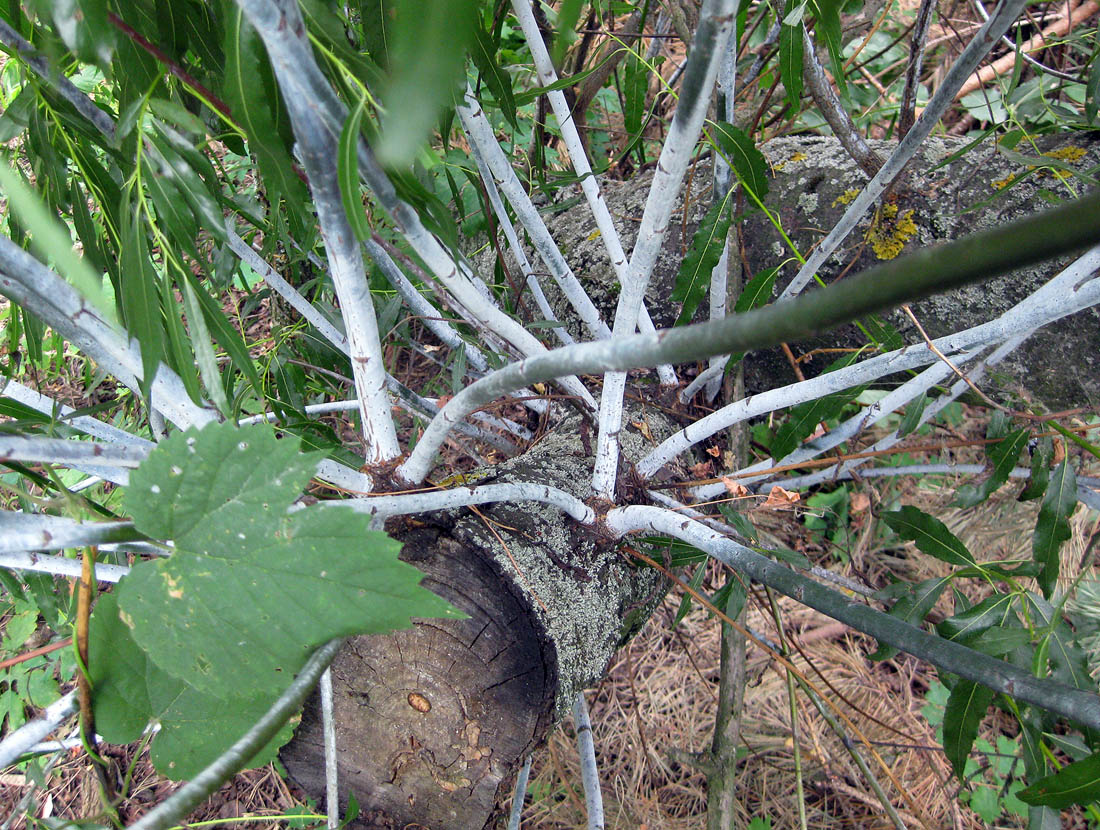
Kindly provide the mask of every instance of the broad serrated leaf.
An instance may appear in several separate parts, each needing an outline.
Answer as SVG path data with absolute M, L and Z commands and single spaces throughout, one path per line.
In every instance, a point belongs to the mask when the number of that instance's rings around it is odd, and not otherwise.
M 338 147 L 338 180 L 344 209 L 349 223 L 357 238 L 362 241 L 370 238 L 371 230 L 361 196 L 359 176 L 358 149 L 360 134 L 360 123 L 365 110 L 366 99 L 364 97 L 350 113 L 342 129 Z
M 786 94 L 785 100 L 796 113 L 799 109 L 803 83 L 803 52 L 804 48 L 802 24 L 800 20 L 793 25 L 785 23 L 781 26 L 779 36 L 779 62 L 780 76 L 785 88 Z M 794 0 L 788 0 L 786 11 L 788 17 L 800 7 Z
M 1067 457 L 1052 473 L 1042 503 L 1033 536 L 1033 559 L 1041 568 L 1037 581 L 1045 596 L 1050 598 L 1058 577 L 1060 566 L 1060 550 L 1062 543 L 1072 536 L 1069 519 L 1077 504 L 1077 485 L 1074 471 Z
M 762 200 L 769 192 L 768 163 L 750 136 L 742 130 L 727 122 L 718 121 L 713 129 L 713 136 L 722 152 L 744 186 Z
M 897 511 L 884 513 L 882 517 L 893 530 L 903 538 L 914 541 L 921 551 L 954 566 L 973 566 L 977 564 L 973 556 L 962 542 L 944 524 L 934 517 L 910 505 L 906 505 Z
M 1083 760 L 1067 765 L 1056 773 L 1040 780 L 1017 793 L 1018 797 L 1025 803 L 1057 809 L 1065 808 L 1077 804 L 1088 804 L 1100 800 L 1100 753 L 1096 753 Z
M 1022 501 L 1041 497 L 1045 493 L 1049 482 L 1050 468 L 1053 457 L 1053 442 L 1049 436 L 1044 436 L 1038 440 L 1032 452 L 1029 480 L 1018 498 Z
M 489 89 L 505 118 L 514 129 L 519 129 L 516 114 L 516 105 L 512 90 L 511 78 L 496 58 L 497 46 L 491 34 L 479 25 L 474 28 L 474 35 L 470 50 L 471 57 L 480 74 L 482 80 Z
M 175 780 L 193 777 L 245 733 L 270 706 L 276 695 L 225 700 L 201 693 L 183 681 L 159 669 L 138 646 L 119 612 L 117 594 L 104 594 L 98 600 L 90 623 L 89 670 L 93 688 L 93 705 L 97 731 L 110 743 L 127 744 L 138 739 L 150 721 L 156 721 L 160 727 L 150 751 L 154 764 L 161 773 Z M 272 760 L 278 748 L 290 738 L 293 724 L 288 724 L 272 742 L 245 766 L 254 767 Z
M 316 458 L 297 454 L 297 441 L 276 439 L 271 427 L 240 429 L 222 423 L 174 435 L 162 442 L 132 477 L 124 503 L 142 533 L 176 542 L 171 558 L 137 564 L 119 588 L 121 608 L 137 642 L 161 669 L 218 698 L 279 692 L 300 667 L 314 647 L 337 636 L 359 632 L 376 633 L 409 626 L 411 616 L 457 616 L 453 607 L 419 586 L 421 573 L 396 559 L 401 544 L 370 528 L 368 515 L 317 505 L 287 515 L 287 509 L 316 470 Z
M 909 586 L 907 591 L 891 606 L 888 613 L 892 616 L 914 625 L 919 625 L 931 610 L 950 581 L 950 578 L 932 578 Z M 899 649 L 881 642 L 879 648 L 868 658 L 874 661 L 890 659 L 898 653 Z
M 967 759 L 977 734 L 980 723 L 993 700 L 995 693 L 986 687 L 969 680 L 960 679 L 952 691 L 945 708 L 943 726 L 943 745 L 945 754 L 960 780 L 965 780 L 964 773 Z
M 715 202 L 701 222 L 693 238 L 691 249 L 682 261 L 670 299 L 683 305 L 674 325 L 681 325 L 690 321 L 709 288 L 712 271 L 720 259 L 731 220 L 726 201 L 722 200 Z

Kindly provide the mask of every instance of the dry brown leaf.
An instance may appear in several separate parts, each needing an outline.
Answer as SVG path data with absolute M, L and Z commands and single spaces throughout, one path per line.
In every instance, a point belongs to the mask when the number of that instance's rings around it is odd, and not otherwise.
M 799 503 L 800 499 L 800 494 L 796 492 L 788 491 L 778 485 L 774 485 L 770 491 L 766 500 L 760 507 L 760 509 L 782 510 L 793 509 L 793 505 Z
M 862 512 L 868 509 L 870 505 L 870 498 L 866 493 L 860 492 L 856 492 L 851 495 L 850 502 L 850 510 L 854 513 Z
M 631 421 L 631 425 L 635 427 L 646 439 L 655 444 L 655 440 L 653 437 L 647 422 L 643 420 Z
M 745 498 L 751 496 L 751 491 L 744 485 L 726 476 L 721 476 L 721 482 L 726 488 L 729 493 L 736 498 Z

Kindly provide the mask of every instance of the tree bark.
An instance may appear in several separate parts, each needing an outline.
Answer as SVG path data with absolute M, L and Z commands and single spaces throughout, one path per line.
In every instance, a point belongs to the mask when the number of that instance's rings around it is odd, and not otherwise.
M 496 819 L 496 805 L 506 797 L 517 769 L 558 719 L 568 712 L 577 693 L 600 679 L 617 648 L 643 624 L 667 588 L 654 570 L 636 568 L 611 547 L 551 508 L 527 502 L 470 510 L 441 512 L 392 522 L 386 529 L 405 544 L 400 557 L 426 573 L 424 584 L 469 615 L 464 621 L 423 620 L 412 628 L 387 635 L 354 637 L 332 666 L 342 809 L 353 791 L 363 811 L 352 827 L 484 828 Z M 584 498 L 590 495 L 591 453 L 585 446 L 578 415 L 567 418 L 525 454 L 492 469 L 482 482 L 515 480 L 547 482 Z M 299 730 L 281 756 L 293 779 L 318 799 L 324 791 L 323 744 L 317 698 L 307 704 Z M 624 445 L 636 454 L 651 443 L 643 433 L 666 434 L 658 413 L 652 409 L 635 412 L 632 421 L 645 426 L 624 433 Z

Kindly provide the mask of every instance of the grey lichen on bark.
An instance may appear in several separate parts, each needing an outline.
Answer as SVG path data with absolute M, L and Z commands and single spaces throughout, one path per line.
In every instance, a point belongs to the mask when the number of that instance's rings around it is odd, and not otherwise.
M 951 159 L 968 144 L 964 139 L 930 138 L 897 187 L 887 214 L 869 215 L 818 273 L 826 284 L 876 264 L 880 259 L 996 226 L 1042 210 L 1051 200 L 1066 199 L 1095 188 L 1100 157 L 1100 133 L 1066 133 L 1023 141 L 1008 153 L 990 139 Z M 867 179 L 865 174 L 833 137 L 806 136 L 775 139 L 760 146 L 771 168 L 770 191 L 764 202 L 803 255 L 820 241 Z M 1100 403 L 1100 376 L 1096 363 L 1100 350 L 1100 312 L 1092 308 L 1039 331 L 998 368 L 992 379 L 1022 397 L 1034 399 L 1052 409 Z M 914 304 L 918 319 L 933 338 L 992 319 L 1031 293 L 1067 262 L 1064 258 Z M 598 308 L 612 315 L 618 288 L 591 217 L 573 206 L 574 194 L 564 188 L 546 207 L 545 221 Z M 703 161 L 690 174 L 687 200 L 681 199 L 645 299 L 657 327 L 671 326 L 679 310 L 669 300 L 681 259 L 706 208 L 710 174 L 709 162 Z M 794 274 L 799 265 L 769 217 L 746 201 L 740 231 L 746 279 L 766 268 L 780 266 L 777 293 Z M 603 182 L 604 191 L 627 250 L 631 248 L 652 175 L 647 171 L 626 182 Z M 787 360 L 776 349 L 750 355 L 746 361 L 746 391 L 751 394 L 795 381 Z M 803 350 L 826 346 L 858 346 L 867 341 L 852 326 L 803 344 Z M 575 335 L 582 333 L 554 285 L 545 285 L 553 307 Z M 887 318 L 909 344 L 922 338 L 908 318 L 899 313 Z M 878 155 L 888 155 L 893 142 L 869 142 Z M 483 268 L 491 268 L 491 258 L 478 261 Z

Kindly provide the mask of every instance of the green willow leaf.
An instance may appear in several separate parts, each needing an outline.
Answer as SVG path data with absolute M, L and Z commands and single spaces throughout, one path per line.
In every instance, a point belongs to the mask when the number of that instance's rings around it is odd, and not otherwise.
M 511 78 L 496 58 L 497 46 L 491 34 L 479 25 L 474 29 L 474 37 L 471 47 L 471 57 L 480 74 L 482 80 L 489 89 L 506 120 L 515 129 L 519 129 L 516 113 L 516 103 L 513 95 Z
M 690 321 L 707 292 L 711 279 L 711 273 L 720 260 L 731 221 L 726 199 L 715 202 L 701 222 L 693 237 L 691 248 L 681 264 L 670 299 L 682 304 L 680 313 L 674 325 L 682 325 Z
M 53 266 L 89 303 L 104 320 L 116 325 L 118 321 L 113 306 L 104 292 L 101 279 L 75 250 L 69 232 L 47 208 L 37 192 L 28 185 L 18 169 L 0 163 L 0 189 L 8 201 L 9 209 L 31 236 L 32 249 L 44 261 Z
M 972 681 L 960 679 L 952 691 L 945 708 L 943 724 L 944 751 L 958 778 L 963 782 L 966 762 L 977 734 L 980 723 L 993 700 L 995 694 L 992 690 Z
M 350 113 L 342 129 L 338 147 L 338 180 L 343 204 L 348 221 L 357 238 L 362 241 L 370 238 L 371 230 L 362 200 L 359 177 L 358 148 L 361 120 L 365 110 L 365 99 L 361 99 L 359 103 Z
M 464 0 L 431 0 L 433 2 L 396 4 L 391 33 L 390 73 L 382 97 L 385 114 L 382 119 L 381 135 L 376 150 L 378 160 L 387 167 L 402 167 L 412 162 L 438 121 L 441 112 L 452 100 L 457 83 L 462 77 L 466 49 L 478 27 L 477 4 Z
M 1018 797 L 1026 803 L 1033 805 L 1061 809 L 1077 804 L 1088 804 L 1100 800 L 1100 753 L 1096 753 L 1083 760 L 1067 765 L 1056 773 L 1040 780 L 1017 793 Z
M 264 59 L 259 38 L 238 7 L 232 5 L 228 10 L 224 50 L 226 55 L 225 86 L 227 101 L 247 136 L 249 148 L 256 158 L 271 204 L 277 204 L 280 198 L 285 198 L 293 216 L 309 199 L 305 186 L 298 176 L 282 138 L 273 108 L 278 104 L 277 96 L 271 96 L 264 83 Z
M 141 394 L 148 400 L 151 386 L 157 367 L 165 357 L 165 333 L 161 310 L 159 284 L 161 278 L 150 259 L 148 243 L 137 196 L 127 200 L 129 210 L 124 209 L 125 216 L 119 261 L 121 306 L 128 333 L 140 343 L 142 358 Z
M 769 193 L 768 163 L 750 136 L 742 130 L 724 121 L 718 121 L 713 129 L 713 137 L 723 154 L 743 185 L 761 200 Z
M 1046 491 L 1049 482 L 1050 468 L 1053 457 L 1053 440 L 1048 436 L 1044 436 L 1038 440 L 1032 453 L 1029 479 L 1024 489 L 1018 497 L 1020 501 L 1028 500 L 1041 497 Z
M 833 79 L 841 96 L 846 94 L 842 30 L 840 12 L 844 3 L 840 0 L 811 0 L 811 5 L 816 21 L 814 32 L 823 39 L 828 51 Z
M 646 108 L 646 98 L 648 90 L 649 69 L 633 50 L 630 50 L 625 62 L 623 79 L 624 127 L 631 140 L 639 135 L 642 129 Z
M 891 607 L 888 613 L 892 616 L 918 626 L 926 617 L 938 600 L 947 584 L 951 581 L 950 578 L 931 578 L 910 586 L 907 591 Z M 875 662 L 893 658 L 900 650 L 880 642 L 879 648 L 868 657 Z
M 991 627 L 1010 625 L 1014 615 L 1015 594 L 995 593 L 977 604 L 939 623 L 935 629 L 943 638 L 965 642 L 969 641 Z
M 754 276 L 744 287 L 735 304 L 735 313 L 744 313 L 767 304 L 771 299 L 775 282 L 779 268 L 766 268 Z
M 986 452 L 993 465 L 993 470 L 988 479 L 978 485 L 966 485 L 958 489 L 955 505 L 965 508 L 974 506 L 984 501 L 1007 481 L 1011 471 L 1015 466 L 1021 452 L 1028 441 L 1029 433 L 1027 429 L 1009 430 L 1010 421 L 1004 413 L 998 411 L 994 415 L 987 430 L 987 439 L 1001 439 L 986 446 Z
M 778 429 L 770 447 L 771 454 L 777 460 L 784 458 L 796 449 L 802 441 L 814 433 L 820 423 L 838 416 L 847 404 L 861 393 L 865 387 L 860 386 L 826 395 L 816 400 L 797 405 L 791 409 L 788 418 Z M 858 356 L 857 352 L 833 362 L 825 371 L 830 372 L 851 364 Z
M 920 424 L 920 419 L 928 402 L 928 397 L 926 393 L 922 393 L 918 399 L 909 403 L 898 427 L 897 432 L 897 437 L 901 438 L 906 436 L 913 432 Z
M 1033 559 L 1041 568 L 1038 581 L 1045 597 L 1050 598 L 1058 577 L 1060 566 L 1059 553 L 1062 543 L 1072 537 L 1068 519 L 1077 505 L 1077 485 L 1074 471 L 1067 457 L 1052 473 L 1040 510 L 1033 537 Z
M 799 107 L 803 86 L 803 29 L 800 15 L 793 24 L 786 19 L 781 27 L 779 35 L 779 62 L 780 76 L 786 91 L 786 101 L 796 113 Z M 784 11 L 788 19 L 800 8 L 796 0 L 788 0 Z
M 904 539 L 913 540 L 921 551 L 954 566 L 973 566 L 977 564 L 973 556 L 963 543 L 938 519 L 910 505 L 905 505 L 899 511 L 883 513 L 882 517 L 892 529 Z

